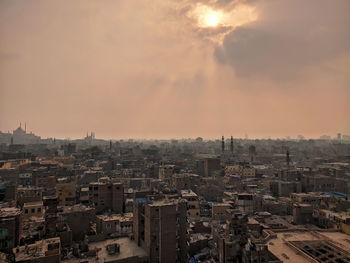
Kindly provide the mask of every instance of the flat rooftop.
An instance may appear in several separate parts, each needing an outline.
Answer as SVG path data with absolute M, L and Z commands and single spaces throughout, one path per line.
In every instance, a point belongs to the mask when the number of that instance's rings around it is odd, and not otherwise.
M 59 254 L 60 244 L 60 240 L 59 236 L 54 238 L 46 239 L 38 241 L 33 244 L 30 244 L 25 246 L 21 246 L 13 249 L 14 255 L 15 253 L 15 260 L 18 261 L 25 261 L 34 260 L 38 258 L 44 257 L 46 256 L 48 251 L 51 250 L 50 255 L 57 255 Z
M 313 262 L 312 259 L 313 257 L 298 247 L 301 247 L 301 244 L 307 245 L 312 243 L 315 244 L 314 240 L 320 242 L 316 242 L 321 250 L 323 246 L 327 246 L 327 243 L 331 243 L 342 252 L 339 252 L 334 249 L 334 257 L 332 258 L 330 256 L 328 261 L 322 261 L 318 259 L 314 258 L 315 262 L 336 262 L 341 263 L 350 262 L 350 260 L 346 262 L 346 255 L 344 260 L 344 254 L 349 253 L 345 251 L 350 251 L 350 236 L 339 232 L 330 232 L 308 231 L 287 231 L 283 232 L 276 232 L 276 237 L 269 240 L 268 245 L 269 250 L 277 257 L 285 263 L 297 263 L 295 262 L 302 263 Z M 338 253 L 343 254 L 343 255 L 338 255 Z M 298 246 L 295 245 L 299 244 Z
M 118 221 L 122 222 L 124 221 L 128 221 L 132 220 L 133 216 L 133 213 L 124 213 L 123 215 L 119 214 L 103 215 L 97 215 L 97 219 L 98 218 L 104 221 Z
M 184 197 L 197 197 L 197 194 L 195 193 L 191 190 L 181 190 L 181 196 Z
M 73 206 L 67 206 L 63 207 L 63 213 L 77 212 L 81 212 L 85 211 L 94 210 L 94 208 L 89 207 L 79 204 L 77 204 Z
M 170 206 L 175 205 L 175 204 L 174 200 L 160 200 L 158 201 L 152 201 L 154 202 L 147 204 L 150 206 Z
M 1 208 L 0 211 L 0 218 L 3 218 L 16 216 L 20 214 L 21 213 L 20 209 L 13 207 L 10 207 L 6 208 Z
M 143 257 L 147 257 L 147 254 L 145 250 L 140 247 L 138 247 L 136 243 L 131 240 L 127 237 L 122 238 L 112 239 L 111 239 L 99 242 L 90 243 L 89 245 L 89 249 L 100 249 L 97 253 L 98 258 L 104 262 L 112 262 L 122 260 L 133 257 L 137 257 L 141 258 Z M 120 247 L 120 253 L 118 254 L 114 254 L 110 255 L 106 249 L 107 245 L 118 244 Z
M 28 208 L 28 207 L 32 207 L 43 206 L 43 202 L 41 201 L 33 201 L 35 202 L 30 202 L 24 203 L 23 207 Z

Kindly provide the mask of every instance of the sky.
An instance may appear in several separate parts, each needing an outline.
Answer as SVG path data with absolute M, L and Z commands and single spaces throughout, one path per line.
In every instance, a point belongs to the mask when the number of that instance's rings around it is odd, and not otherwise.
M 0 130 L 5 132 L 14 130 L 21 123 L 27 123 L 27 129 L 43 137 L 70 138 L 83 138 L 87 131 L 94 131 L 98 138 L 114 139 L 125 138 L 187 138 L 191 137 L 218 138 L 222 135 L 227 136 L 257 138 L 295 136 L 316 137 L 326 134 L 334 136 L 338 133 L 350 134 L 350 0 L 88 0 L 0 0 Z

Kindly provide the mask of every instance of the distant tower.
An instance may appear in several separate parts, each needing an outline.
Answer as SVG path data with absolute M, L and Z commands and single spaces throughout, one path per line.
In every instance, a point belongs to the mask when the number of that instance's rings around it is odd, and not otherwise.
M 289 169 L 290 165 L 290 154 L 288 149 L 287 148 L 286 157 L 287 166 Z
M 56 139 L 54 137 L 53 143 L 56 144 Z
M 253 145 L 252 144 L 249 148 L 249 153 L 250 161 L 253 162 L 255 161 L 256 155 L 256 147 Z
M 225 145 L 224 136 L 222 136 L 222 141 L 221 145 L 222 149 L 222 153 L 224 153 L 225 149 Z
M 109 146 L 111 152 L 112 149 L 112 140 L 110 140 L 110 145 Z
M 340 141 L 342 140 L 342 135 L 343 134 L 339 133 L 337 135 L 337 140 Z
M 230 150 L 233 155 L 234 144 L 233 143 L 233 136 L 231 136 L 230 146 Z
M 26 122 L 25 124 L 25 134 L 26 132 Z
M 12 136 L 11 139 L 11 145 L 13 145 L 13 141 L 14 141 Z

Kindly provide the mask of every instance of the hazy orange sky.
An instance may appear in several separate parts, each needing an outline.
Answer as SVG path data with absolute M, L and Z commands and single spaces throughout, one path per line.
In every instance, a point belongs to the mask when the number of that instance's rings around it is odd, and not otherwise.
M 335 136 L 337 132 L 350 134 L 350 0 L 119 0 L 0 0 L 0 131 L 17 129 L 19 122 L 26 122 L 28 129 L 43 137 L 75 138 L 84 137 L 87 131 L 95 131 L 97 138 L 176 138 L 201 136 L 207 138 L 219 137 L 223 134 L 227 136 L 243 137 L 247 133 L 251 137 L 278 137 L 303 135 L 307 137 L 318 137 L 324 134 Z

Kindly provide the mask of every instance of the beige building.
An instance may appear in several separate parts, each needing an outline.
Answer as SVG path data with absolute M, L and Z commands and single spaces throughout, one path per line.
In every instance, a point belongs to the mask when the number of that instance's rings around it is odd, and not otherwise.
M 163 165 L 159 166 L 159 179 L 163 179 L 161 180 L 167 179 L 171 179 L 171 178 L 175 171 L 175 165 Z
M 225 176 L 229 176 L 233 174 L 236 174 L 241 176 L 242 177 L 255 177 L 256 173 L 256 169 L 252 167 L 248 166 L 238 165 L 229 165 L 225 167 Z
M 181 193 L 181 197 L 187 201 L 187 214 L 191 217 L 199 217 L 200 213 L 200 203 L 198 195 L 191 190 L 182 190 Z
M 70 182 L 68 183 L 58 183 L 55 188 L 56 190 L 56 194 L 58 198 L 59 205 L 62 206 L 71 206 L 75 204 L 76 202 L 76 186 L 75 182 Z
M 287 231 L 285 232 L 277 232 L 270 236 L 268 244 L 268 250 L 281 261 L 285 263 L 297 263 L 320 262 L 349 262 L 350 250 L 350 243 L 348 242 L 349 236 L 339 232 L 327 232 L 305 231 Z
M 98 234 L 102 234 L 109 235 L 113 234 L 119 236 L 124 236 L 132 233 L 133 219 L 133 214 L 131 213 L 126 213 L 122 215 L 121 214 L 103 215 L 97 215 L 96 218 L 96 229 Z
M 231 205 L 228 203 L 217 203 L 212 206 L 212 219 L 215 220 L 225 221 L 226 219 L 227 210 L 231 208 Z
M 46 239 L 38 241 L 33 244 L 17 247 L 13 249 L 13 253 L 15 258 L 15 262 L 28 263 L 28 262 L 45 263 L 57 263 L 61 262 L 60 255 L 60 240 L 59 236 L 54 238 Z
M 24 203 L 23 207 L 23 211 L 22 216 L 25 221 L 31 217 L 43 217 L 44 215 L 44 208 L 43 203 L 42 201 L 38 201 L 36 202 L 32 202 Z

